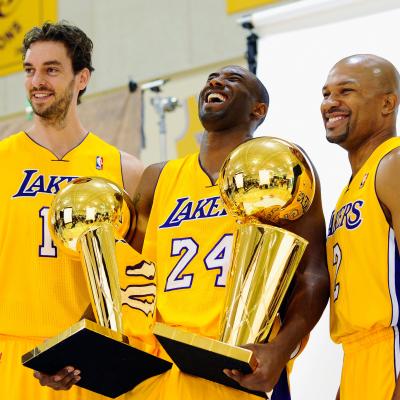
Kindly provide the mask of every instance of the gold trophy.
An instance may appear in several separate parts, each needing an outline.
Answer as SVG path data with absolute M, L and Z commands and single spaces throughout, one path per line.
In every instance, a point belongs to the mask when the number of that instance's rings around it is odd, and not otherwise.
M 69 364 L 82 371 L 81 380 L 76 384 L 89 390 L 114 398 L 132 389 L 143 380 L 171 369 L 172 364 L 129 345 L 127 337 L 123 333 L 121 295 L 115 249 L 115 240 L 128 234 L 135 224 L 135 213 L 128 197 L 116 184 L 104 178 L 96 177 L 76 178 L 58 193 L 53 200 L 49 215 L 49 226 L 52 237 L 57 246 L 72 257 L 79 257 L 83 266 L 91 299 L 91 304 L 97 323 L 84 319 L 57 336 L 46 341 L 31 351 L 22 356 L 22 363 L 26 366 L 47 374 L 53 374 Z
M 223 368 L 236 369 L 249 374 L 256 366 L 256 361 L 251 351 L 238 346 L 250 343 L 263 343 L 268 339 L 282 303 L 308 242 L 302 238 L 282 228 L 289 221 L 298 219 L 310 208 L 315 192 L 315 180 L 312 167 L 302 151 L 295 145 L 275 137 L 260 137 L 241 144 L 229 155 L 222 166 L 219 178 L 219 186 L 222 199 L 228 212 L 237 218 L 238 224 L 234 242 L 228 279 L 225 305 L 221 320 L 219 341 L 179 330 L 157 322 L 153 331 L 171 358 L 183 372 L 191 374 L 267 398 L 265 393 L 251 391 L 242 387 L 223 373 Z

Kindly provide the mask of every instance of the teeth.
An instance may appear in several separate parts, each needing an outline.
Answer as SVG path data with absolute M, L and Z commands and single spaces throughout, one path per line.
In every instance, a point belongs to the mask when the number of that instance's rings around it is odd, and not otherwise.
M 49 94 L 46 94 L 38 93 L 33 95 L 35 96 L 33 97 L 40 98 L 41 98 L 49 96 Z
M 335 117 L 330 117 L 328 121 L 332 123 L 346 118 L 346 116 L 339 116 Z
M 223 95 L 219 93 L 210 93 L 207 98 L 207 102 L 224 102 L 226 99 L 227 98 Z

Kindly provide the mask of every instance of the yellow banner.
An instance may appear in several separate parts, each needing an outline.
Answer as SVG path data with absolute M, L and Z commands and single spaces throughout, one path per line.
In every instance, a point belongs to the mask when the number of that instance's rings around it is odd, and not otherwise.
M 56 21 L 57 13 L 57 0 L 0 0 L 0 76 L 2 76 L 22 70 L 22 41 L 25 33 L 30 29 L 47 21 Z
M 227 8 L 227 13 L 229 14 L 242 11 L 247 10 L 254 8 L 259 7 L 263 5 L 280 2 L 282 0 L 226 0 Z

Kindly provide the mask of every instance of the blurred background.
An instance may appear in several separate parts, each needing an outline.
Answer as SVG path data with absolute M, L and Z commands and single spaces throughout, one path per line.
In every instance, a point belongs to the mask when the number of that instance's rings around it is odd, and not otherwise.
M 270 92 L 271 101 L 268 116 L 256 134 L 282 137 L 295 142 L 304 148 L 316 166 L 321 180 L 324 211 L 327 222 L 342 187 L 350 176 L 346 153 L 338 147 L 326 143 L 319 107 L 322 98 L 321 90 L 329 70 L 340 58 L 357 53 L 373 53 L 386 58 L 400 68 L 400 54 L 398 50 L 400 7 L 399 0 L 175 0 L 0 0 L 0 139 L 29 126 L 32 114 L 24 92 L 21 56 L 21 43 L 24 32 L 46 21 L 66 20 L 82 28 L 94 42 L 94 73 L 79 110 L 85 127 L 122 149 L 140 157 L 146 165 L 163 160 L 179 157 L 197 150 L 202 128 L 197 116 L 197 95 L 211 72 L 227 64 L 237 64 L 255 70 Z M 328 309 L 313 332 L 308 346 L 295 364 L 291 379 L 293 400 L 311 400 L 334 399 L 339 382 L 342 355 L 340 347 L 329 341 Z

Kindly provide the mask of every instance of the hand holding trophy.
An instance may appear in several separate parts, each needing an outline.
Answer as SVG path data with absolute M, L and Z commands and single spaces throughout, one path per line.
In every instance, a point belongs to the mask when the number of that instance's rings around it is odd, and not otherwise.
M 135 215 L 133 207 L 129 207 L 130 200 L 123 190 L 108 179 L 97 177 L 76 178 L 55 196 L 49 214 L 50 231 L 57 246 L 72 257 L 80 257 L 84 269 L 92 306 L 97 323 L 87 320 L 82 320 L 58 336 L 47 341 L 22 357 L 22 364 L 46 374 L 53 374 L 69 364 L 82 371 L 82 378 L 76 385 L 113 398 L 130 390 L 143 380 L 166 371 L 171 367 L 170 363 L 128 345 L 127 340 L 123 333 L 121 295 L 115 249 L 115 239 L 123 238 L 134 224 Z
M 209 339 L 160 324 L 156 324 L 154 332 L 169 355 L 182 371 L 245 391 L 252 392 L 229 378 L 223 373 L 223 369 L 236 369 L 248 374 L 257 366 L 252 351 L 239 347 L 248 343 L 262 343 L 267 341 L 281 304 L 307 245 L 306 240 L 282 228 L 289 221 L 298 219 L 308 210 L 313 200 L 315 189 L 315 181 L 312 167 L 300 149 L 296 146 L 281 139 L 270 137 L 262 137 L 250 140 L 238 146 L 226 159 L 220 172 L 219 183 L 221 197 L 228 212 L 236 218 L 238 223 L 233 248 L 226 292 L 225 305 L 221 320 L 219 340 Z M 265 393 L 257 392 L 255 394 L 265 397 Z

